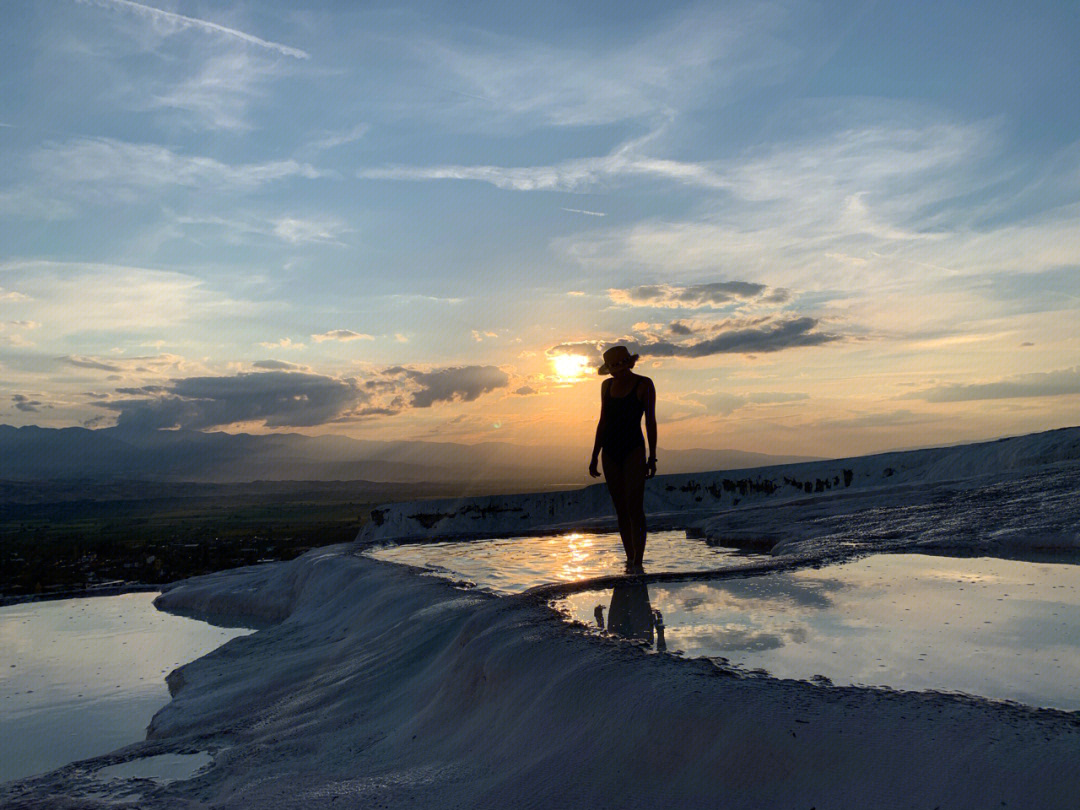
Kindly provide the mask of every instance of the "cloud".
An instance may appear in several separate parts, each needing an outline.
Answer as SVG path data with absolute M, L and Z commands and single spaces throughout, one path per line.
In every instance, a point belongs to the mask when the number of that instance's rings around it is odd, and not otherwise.
M 16 394 L 12 396 L 12 401 L 15 403 L 14 407 L 19 410 L 25 412 L 39 412 L 43 403 L 38 400 L 33 400 L 26 396 L 21 394 Z
M 374 340 L 373 336 L 363 333 L 359 333 L 346 329 L 336 329 L 320 334 L 315 334 L 311 335 L 313 340 L 320 343 L 331 340 L 346 342 L 356 340 Z
M 52 192 L 97 201 L 139 202 L 145 199 L 148 192 L 156 192 L 169 186 L 225 193 L 252 189 L 276 181 L 293 177 L 316 178 L 320 173 L 309 164 L 290 159 L 246 164 L 229 164 L 207 157 L 180 154 L 158 144 L 134 143 L 103 137 L 74 139 L 66 142 L 45 144 L 30 155 L 29 164 L 37 174 L 38 180 Z
M 342 244 L 337 237 L 350 230 L 335 219 L 308 219 L 293 217 L 282 217 L 274 221 L 273 226 L 274 235 L 285 241 L 295 244 L 310 243 L 319 243 Z
M 599 212 L 582 209 L 568 208 L 563 207 L 561 210 L 568 212 L 597 217 L 603 217 L 607 215 L 603 212 Z
M 304 343 L 295 342 L 289 338 L 285 337 L 275 342 L 261 342 L 260 345 L 265 348 L 272 349 L 300 350 L 306 348 Z
M 172 354 L 137 356 L 118 358 L 105 358 L 90 356 L 66 355 L 55 359 L 61 363 L 75 367 L 109 372 L 113 374 L 162 374 L 184 369 L 189 366 L 182 357 Z
M 538 392 L 533 387 L 526 385 L 516 389 L 512 392 L 517 395 L 526 396 L 535 394 Z
M 773 318 L 759 325 L 737 326 L 725 328 L 714 337 L 690 343 L 676 343 L 664 340 L 642 343 L 631 341 L 625 342 L 630 351 L 653 357 L 700 357 L 725 353 L 737 353 L 748 354 L 776 352 L 791 348 L 821 345 L 842 339 L 839 335 L 812 331 L 818 326 L 818 319 L 807 317 Z
M 356 175 L 363 179 L 422 181 L 427 180 L 467 180 L 485 182 L 504 190 L 525 191 L 549 190 L 560 191 L 574 191 L 608 182 L 623 177 L 642 176 L 716 189 L 725 187 L 728 183 L 707 165 L 645 156 L 641 151 L 642 147 L 659 133 L 655 131 L 644 137 L 623 143 L 606 156 L 572 159 L 549 165 L 513 167 L 486 165 L 396 166 L 362 169 Z
M 669 325 L 669 329 L 672 334 L 686 336 L 694 334 L 696 330 L 691 326 L 683 322 L 678 321 L 674 321 Z
M 558 344 L 547 349 L 544 353 L 549 357 L 560 355 L 578 355 L 589 356 L 600 355 L 604 344 L 602 341 L 573 341 Z
M 328 423 L 341 417 L 367 399 L 354 380 L 292 371 L 241 372 L 234 376 L 191 377 L 171 380 L 166 385 L 152 385 L 134 389 L 118 389 L 118 393 L 142 395 L 138 398 L 123 399 L 94 403 L 99 407 L 116 412 L 118 427 L 146 430 L 180 428 L 196 430 L 252 422 L 260 423 L 268 427 L 308 427 Z
M 988 383 L 972 384 L 951 384 L 905 394 L 899 399 L 917 399 L 935 403 L 1054 396 L 1080 394 L 1080 366 L 1047 372 L 1024 374 Z
M 11 278 L 33 298 L 32 311 L 27 313 L 36 321 L 48 324 L 51 338 L 96 331 L 140 332 L 201 320 L 208 320 L 254 313 L 261 305 L 233 298 L 223 291 L 215 289 L 199 278 L 182 273 L 134 266 L 81 262 L 64 262 L 30 259 L 0 262 L 0 276 Z
M 608 293 L 613 302 L 630 306 L 646 306 L 664 308 L 684 308 L 693 309 L 722 307 L 734 303 L 745 302 L 757 299 L 771 303 L 784 303 L 790 298 L 790 293 L 784 289 L 771 290 L 764 284 L 742 281 L 724 281 L 682 285 L 661 284 L 655 285 L 643 285 L 626 289 L 609 288 Z
M 0 301 L 23 301 L 28 300 L 28 296 L 22 293 L 12 290 L 6 290 L 0 286 Z
M 310 148 L 319 151 L 327 150 L 358 141 L 370 130 L 370 126 L 364 122 L 349 129 L 326 131 L 310 143 Z
M 167 11 L 127 0 L 76 0 L 82 4 L 114 9 L 130 13 L 151 23 L 155 31 L 165 34 L 193 30 L 260 48 L 270 50 L 282 55 L 299 59 L 309 59 L 309 54 L 302 50 L 276 42 L 265 40 L 242 31 L 212 22 Z
M 507 386 L 509 382 L 509 375 L 497 367 L 491 366 L 463 366 L 422 371 L 400 367 L 388 368 L 385 373 L 391 375 L 401 375 L 420 387 L 410 395 L 412 407 L 426 408 L 437 402 L 448 402 L 456 400 L 467 402 L 473 401 L 483 394 Z
M 276 63 L 263 57 L 241 51 L 212 56 L 202 63 L 197 72 L 178 82 L 173 83 L 164 91 L 151 93 L 148 101 L 135 100 L 136 108 L 181 110 L 191 114 L 184 119 L 184 124 L 196 129 L 243 131 L 251 129 L 246 115 L 251 102 L 264 94 L 263 83 L 281 73 Z
M 782 404 L 805 401 L 809 399 L 809 395 L 799 392 L 787 392 L 768 391 L 764 392 L 739 393 L 719 392 L 705 394 L 693 394 L 686 397 L 691 401 L 698 403 L 712 413 L 723 415 L 727 415 L 739 409 L 752 405 L 763 405 Z
M 93 402 L 93 406 L 116 413 L 118 427 L 146 430 L 179 428 L 197 430 L 253 422 L 269 427 L 306 427 L 395 415 L 411 408 L 427 408 L 438 402 L 471 402 L 483 394 L 508 385 L 510 376 L 494 366 L 451 367 L 421 370 L 399 366 L 390 368 L 369 379 L 340 378 L 297 370 L 297 365 L 271 360 L 254 362 L 259 371 L 241 372 L 231 376 L 196 376 L 170 379 L 162 382 L 115 389 L 115 397 Z M 88 367 L 102 368 L 105 364 L 87 362 Z
M 252 363 L 252 367 L 263 370 L 279 370 L 292 371 L 305 369 L 306 367 L 300 364 L 277 360 L 260 360 Z
M 512 123 L 528 126 L 580 126 L 669 117 L 676 111 L 693 108 L 707 94 L 710 102 L 724 104 L 780 79 L 794 68 L 802 57 L 800 49 L 779 37 L 802 30 L 803 22 L 795 7 L 772 4 L 735 3 L 722 5 L 708 4 L 654 18 L 642 32 L 614 36 L 600 30 L 589 39 L 590 27 L 581 28 L 557 45 L 464 27 L 446 36 L 414 35 L 402 45 L 426 67 L 432 85 L 446 89 L 453 97 L 437 105 L 425 98 L 424 113 L 436 109 L 445 116 L 447 107 L 465 123 L 485 129 Z
M 114 372 L 118 373 L 124 370 L 120 365 L 90 357 L 72 356 L 71 355 L 58 358 L 61 362 L 80 368 L 86 368 Z

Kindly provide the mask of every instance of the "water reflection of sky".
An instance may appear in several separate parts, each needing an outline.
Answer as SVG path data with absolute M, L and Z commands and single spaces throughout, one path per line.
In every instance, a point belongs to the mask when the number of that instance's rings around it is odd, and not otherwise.
M 762 668 L 778 677 L 807 679 L 820 674 L 839 684 L 887 685 L 898 689 L 958 691 L 1071 710 L 1080 709 L 1080 689 L 1075 680 L 1080 667 L 1080 592 L 1077 566 L 983 558 L 960 559 L 921 555 L 880 555 L 846 564 L 732 580 L 652 584 L 638 598 L 648 601 L 634 615 L 662 614 L 665 649 L 685 655 L 723 657 L 745 668 Z M 597 607 L 609 612 L 614 594 L 609 590 L 572 594 L 555 603 L 579 621 L 597 625 Z
M 578 581 L 604 575 L 621 574 L 625 569 L 625 554 L 618 533 L 575 532 L 561 535 L 486 540 L 411 544 L 373 549 L 369 554 L 375 558 L 422 567 L 458 580 L 469 581 L 499 593 L 515 593 L 546 583 Z M 731 549 L 709 546 L 702 540 L 688 539 L 682 531 L 649 533 L 644 560 L 645 568 L 648 572 L 715 569 L 763 558 L 759 555 L 747 555 Z
M 158 612 L 151 606 L 155 593 L 138 593 L 117 596 L 30 603 L 0 608 L 0 776 L 2 782 L 55 768 L 74 760 L 100 754 L 145 738 L 145 729 L 154 713 L 170 699 L 164 678 L 174 667 L 198 657 L 247 630 L 213 627 L 205 623 Z

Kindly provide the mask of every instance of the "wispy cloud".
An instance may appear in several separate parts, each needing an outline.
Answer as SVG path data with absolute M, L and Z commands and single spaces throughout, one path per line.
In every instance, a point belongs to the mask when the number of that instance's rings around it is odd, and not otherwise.
M 809 400 L 807 393 L 797 392 L 764 391 L 758 392 L 738 393 L 721 391 L 708 393 L 696 393 L 690 394 L 683 398 L 704 408 L 710 413 L 720 415 L 728 415 L 739 409 L 754 405 L 768 405 L 787 404 Z
M 358 141 L 370 130 L 370 125 L 362 123 L 350 128 L 341 130 L 331 130 L 325 131 L 310 143 L 310 148 L 319 151 L 327 150 Z
M 465 180 L 485 182 L 502 189 L 518 191 L 575 191 L 626 177 L 640 176 L 714 189 L 725 188 L 729 182 L 706 164 L 651 157 L 642 152 L 644 146 L 656 136 L 657 130 L 646 136 L 623 143 L 608 155 L 568 160 L 549 165 L 512 167 L 487 165 L 397 166 L 362 169 L 356 175 L 363 179 L 423 181 L 428 180 Z
M 133 14 L 152 23 L 156 30 L 171 33 L 181 31 L 194 30 L 276 52 L 282 55 L 300 59 L 309 59 L 309 53 L 290 46 L 260 38 L 242 31 L 209 21 L 172 12 L 127 0 L 77 0 L 80 4 L 115 9 Z
M 252 129 L 247 113 L 251 102 L 264 94 L 262 86 L 264 82 L 280 73 L 276 65 L 267 58 L 240 51 L 208 57 L 193 75 L 169 85 L 166 89 L 150 93 L 144 102 L 134 101 L 139 108 L 177 110 L 186 113 L 183 123 L 194 129 L 244 131 Z
M 1080 366 L 1047 372 L 1031 373 L 984 383 L 943 385 L 903 395 L 899 399 L 918 399 L 936 403 L 1053 396 L 1080 394 Z
M 607 215 L 602 212 L 592 211 L 583 209 L 567 208 L 563 207 L 561 210 L 572 213 L 577 213 L 590 216 L 599 217 L 603 217 Z
M 245 164 L 229 164 L 204 156 L 182 154 L 157 144 L 134 143 L 108 138 L 83 138 L 60 143 L 47 143 L 30 154 L 28 164 L 34 175 L 32 193 L 42 200 L 101 203 L 109 202 L 138 203 L 151 199 L 157 202 L 161 191 L 168 188 L 193 189 L 218 193 L 246 192 L 272 182 L 296 177 L 315 178 L 321 175 L 312 165 L 291 159 Z
M 279 238 L 292 244 L 315 243 L 342 244 L 339 237 L 350 230 L 337 220 L 330 218 L 319 219 L 296 217 L 281 217 L 273 221 L 273 234 Z
M 583 45 L 561 45 L 467 29 L 436 36 L 413 36 L 407 44 L 415 58 L 428 67 L 431 86 L 448 88 L 462 114 L 486 126 L 509 121 L 558 126 L 574 126 L 671 117 L 673 111 L 691 109 L 707 91 L 713 99 L 733 99 L 773 82 L 791 71 L 803 55 L 791 42 L 781 42 L 780 31 L 795 31 L 800 19 L 796 9 L 772 4 L 734 3 L 720 7 L 702 5 L 661 17 L 646 33 L 628 38 L 598 38 Z
M 88 331 L 129 332 L 159 328 L 227 314 L 231 317 L 256 311 L 257 305 L 233 298 L 196 277 L 173 271 L 113 264 L 40 260 L 0 261 L 0 278 L 12 278 L 33 300 L 26 314 L 42 324 L 42 330 L 52 338 Z
M 346 342 L 356 340 L 375 340 L 372 335 L 361 333 L 346 329 L 335 329 L 324 333 L 311 335 L 312 339 L 319 343 L 332 340 Z
M 259 345 L 265 348 L 272 349 L 301 350 L 305 348 L 305 343 L 295 342 L 291 338 L 286 337 L 274 342 L 261 342 Z
M 608 293 L 613 302 L 626 306 L 645 307 L 699 309 L 719 307 L 756 300 L 772 304 L 783 303 L 790 299 L 790 292 L 785 289 L 770 289 L 764 284 L 742 281 L 722 281 L 685 285 L 660 284 L 656 285 L 643 285 L 625 289 L 609 288 Z

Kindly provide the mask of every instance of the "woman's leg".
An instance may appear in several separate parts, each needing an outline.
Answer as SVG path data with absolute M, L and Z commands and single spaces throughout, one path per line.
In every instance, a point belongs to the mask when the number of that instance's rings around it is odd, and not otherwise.
M 625 508 L 630 525 L 634 553 L 630 564 L 642 566 L 647 532 L 644 508 L 644 491 L 647 469 L 644 446 L 630 453 L 623 463 L 623 492 L 625 500 Z
M 627 510 L 626 486 L 624 468 L 625 458 L 622 463 L 615 462 L 607 452 L 602 452 L 602 461 L 604 476 L 616 513 L 620 534 L 626 555 L 628 564 L 632 564 L 636 550 L 636 544 L 629 514 Z

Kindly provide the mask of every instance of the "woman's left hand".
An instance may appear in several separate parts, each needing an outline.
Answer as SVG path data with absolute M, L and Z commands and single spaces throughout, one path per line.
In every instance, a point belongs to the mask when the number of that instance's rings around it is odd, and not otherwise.
M 647 460 L 647 466 L 646 479 L 650 479 L 656 475 L 657 461 L 654 457 Z

